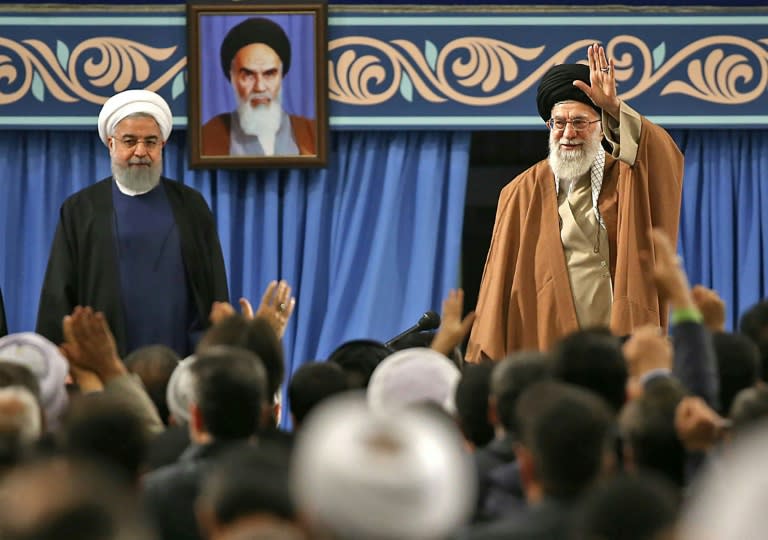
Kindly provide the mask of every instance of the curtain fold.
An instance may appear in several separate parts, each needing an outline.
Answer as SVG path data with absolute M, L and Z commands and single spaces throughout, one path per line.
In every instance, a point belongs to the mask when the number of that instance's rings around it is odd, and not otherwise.
M 682 256 L 691 284 L 702 284 L 716 290 L 727 304 L 726 326 L 730 330 L 737 330 L 740 315 L 753 304 L 766 297 L 768 282 L 766 259 L 768 252 L 768 184 L 768 130 L 679 130 L 670 132 L 685 155 L 685 174 L 678 250 Z
M 233 301 L 244 295 L 256 304 L 271 279 L 285 278 L 293 287 L 298 302 L 284 339 L 288 374 L 305 361 L 324 358 L 341 342 L 355 338 L 387 339 L 414 323 L 425 310 L 439 310 L 447 289 L 457 286 L 461 235 L 469 153 L 470 133 L 428 132 L 333 132 L 328 169 L 189 170 L 186 132 L 175 131 L 164 151 L 164 174 L 202 191 L 216 217 Z M 67 196 L 110 174 L 108 151 L 92 132 L 0 132 L 0 165 L 5 176 L 0 186 L 0 211 L 5 232 L 0 238 L 0 282 L 5 296 L 10 332 L 34 330 L 38 299 L 60 205 Z

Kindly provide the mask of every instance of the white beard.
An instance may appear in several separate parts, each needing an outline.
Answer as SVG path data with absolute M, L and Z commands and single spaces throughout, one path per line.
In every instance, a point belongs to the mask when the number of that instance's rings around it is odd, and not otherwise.
M 150 191 L 159 184 L 162 170 L 162 159 L 160 159 L 150 162 L 148 158 L 141 158 L 139 159 L 131 159 L 128 164 L 149 163 L 150 167 L 133 167 L 120 165 L 113 160 L 111 166 L 113 176 L 117 182 L 126 188 L 139 194 L 145 193 Z
M 599 151 L 601 143 L 601 132 L 596 130 L 593 135 L 586 139 L 577 138 L 573 139 L 568 139 L 562 138 L 556 139 L 551 135 L 549 142 L 549 163 L 556 177 L 560 179 L 570 180 L 574 180 L 579 178 L 588 172 Z M 564 150 L 560 148 L 560 144 L 565 142 L 573 144 L 584 143 L 581 147 L 575 150 Z
M 235 90 L 235 94 L 238 105 L 237 109 L 240 125 L 244 133 L 262 138 L 274 138 L 279 128 L 282 116 L 281 91 L 267 104 L 263 104 L 255 106 L 250 105 L 251 100 L 260 96 L 254 93 L 243 99 Z

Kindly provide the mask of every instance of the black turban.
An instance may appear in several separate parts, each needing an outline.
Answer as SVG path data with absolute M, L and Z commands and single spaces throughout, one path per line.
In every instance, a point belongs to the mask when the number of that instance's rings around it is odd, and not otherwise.
M 588 66 L 581 64 L 560 64 L 549 69 L 542 78 L 539 85 L 536 98 L 538 111 L 542 119 L 546 121 L 550 119 L 553 106 L 557 103 L 570 100 L 581 102 L 590 106 L 600 113 L 601 111 L 584 92 L 572 84 L 574 80 L 581 80 L 590 86 L 590 71 Z
M 277 23 L 265 18 L 257 17 L 248 19 L 238 24 L 229 30 L 222 43 L 220 52 L 222 68 L 226 78 L 230 79 L 231 62 L 239 50 L 245 46 L 257 43 L 262 43 L 272 48 L 282 61 L 282 72 L 285 76 L 289 71 L 291 59 L 291 47 L 287 36 L 282 28 Z

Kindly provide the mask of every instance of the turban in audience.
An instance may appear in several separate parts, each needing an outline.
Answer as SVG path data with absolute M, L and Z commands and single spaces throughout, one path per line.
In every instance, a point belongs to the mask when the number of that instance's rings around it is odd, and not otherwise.
M 416 403 L 431 402 L 438 404 L 449 414 L 455 414 L 455 390 L 461 377 L 461 372 L 450 359 L 432 349 L 417 347 L 396 352 L 383 360 L 372 374 L 367 390 L 368 404 L 374 412 L 383 412 L 399 407 Z
M 473 461 L 465 451 L 456 424 L 438 411 L 415 407 L 400 409 L 387 416 L 373 413 L 359 395 L 347 394 L 333 397 L 320 404 L 303 425 L 297 436 L 291 475 L 293 492 L 298 511 L 306 516 L 319 534 L 331 532 L 341 538 L 420 540 L 447 538 L 467 521 L 474 503 L 476 483 Z
M 104 144 L 108 146 L 108 139 L 113 133 L 116 125 L 122 120 L 131 114 L 142 113 L 152 116 L 157 122 L 160 128 L 163 140 L 167 140 L 172 130 L 172 113 L 166 101 L 155 92 L 144 90 L 128 90 L 117 94 L 107 100 L 100 112 L 98 119 L 98 128 L 99 136 Z
M 39 382 L 41 406 L 45 413 L 48 428 L 53 429 L 57 427 L 61 415 L 65 410 L 68 403 L 68 395 L 66 389 L 66 380 L 69 370 L 68 362 L 59 350 L 57 346 L 41 335 L 31 332 L 10 334 L 0 339 L 0 360 L 25 366 L 35 375 Z
M 190 371 L 190 367 L 196 359 L 195 355 L 191 355 L 180 361 L 172 373 L 167 386 L 166 393 L 166 399 L 169 411 L 176 423 L 177 424 L 184 424 L 188 423 L 190 416 L 189 406 L 195 402 L 195 395 L 194 380 Z

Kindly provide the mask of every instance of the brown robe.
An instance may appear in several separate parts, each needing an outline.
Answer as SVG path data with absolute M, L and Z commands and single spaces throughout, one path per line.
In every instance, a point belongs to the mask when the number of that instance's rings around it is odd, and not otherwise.
M 231 118 L 230 113 L 222 113 L 211 119 L 201 129 L 201 156 L 225 156 L 230 155 L 230 127 Z M 301 155 L 313 155 L 317 153 L 316 149 L 317 129 L 315 120 L 301 116 L 289 115 L 293 137 Z
M 554 176 L 547 160 L 543 160 L 518 176 L 503 189 L 500 196 L 491 244 L 485 266 L 476 309 L 477 315 L 470 338 L 466 356 L 468 361 L 477 362 L 486 357 L 497 360 L 517 350 L 549 350 L 559 338 L 579 328 L 560 233 Z M 676 242 L 682 193 L 683 156 L 667 132 L 622 104 L 622 124 L 628 111 L 641 119 L 636 158 L 631 166 L 615 157 L 624 157 L 624 152 L 606 156 L 604 177 L 598 205 L 608 233 L 613 299 L 611 314 L 611 330 L 618 335 L 628 334 L 636 327 L 644 324 L 667 325 L 666 306 L 661 303 L 651 275 L 645 270 L 640 258 L 642 252 L 653 253 L 651 229 L 659 226 Z

